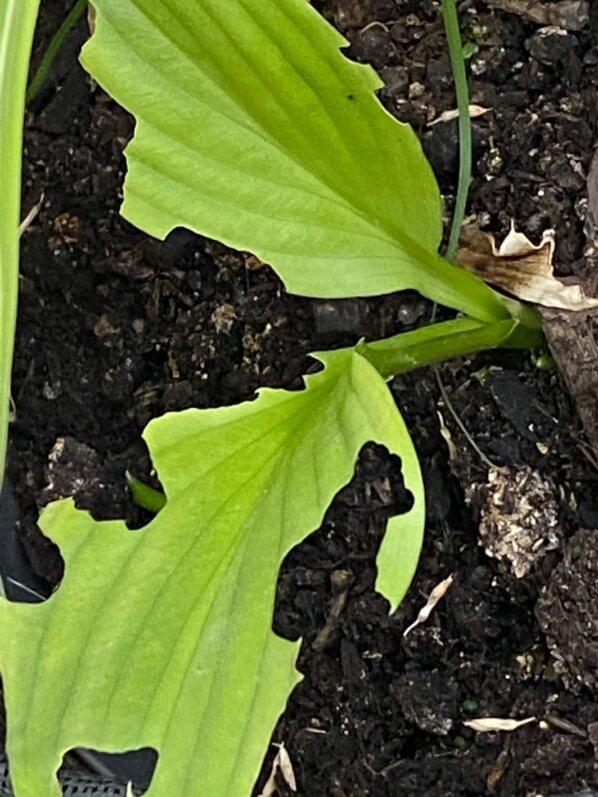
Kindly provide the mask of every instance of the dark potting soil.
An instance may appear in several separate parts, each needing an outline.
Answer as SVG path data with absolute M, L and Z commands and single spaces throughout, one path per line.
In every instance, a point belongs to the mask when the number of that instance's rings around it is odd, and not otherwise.
M 342 797 L 413 795 L 417 797 L 558 795 L 598 786 L 598 646 L 595 542 L 598 538 L 597 469 L 569 397 L 557 372 L 537 370 L 525 354 L 495 353 L 440 368 L 444 398 L 431 368 L 393 381 L 392 390 L 415 438 L 428 490 L 426 543 L 418 573 L 407 599 L 392 618 L 374 588 L 374 560 L 386 517 L 406 506 L 398 463 L 374 446 L 363 450 L 354 481 L 338 495 L 321 528 L 290 554 L 281 571 L 274 627 L 282 636 L 304 639 L 298 664 L 305 677 L 293 694 L 272 741 L 285 743 L 297 773 L 299 795 Z M 24 212 L 42 198 L 40 213 L 24 236 L 9 470 L 21 513 L 20 533 L 36 570 L 50 586 L 59 582 L 63 566 L 57 550 L 35 530 L 38 507 L 57 495 L 75 491 L 79 503 L 101 517 L 126 516 L 139 525 L 144 519 L 131 506 L 125 487 L 125 469 L 146 477 L 151 467 L 139 435 L 147 421 L 167 410 L 228 404 L 249 398 L 260 384 L 296 389 L 310 363 L 308 352 L 411 329 L 430 320 L 431 305 L 411 292 L 367 301 L 313 301 L 286 295 L 274 273 L 250 257 L 181 230 L 160 243 L 136 231 L 118 216 L 124 170 L 123 149 L 133 130 L 132 120 L 89 80 L 75 61 L 87 29 L 82 21 L 59 56 L 53 80 L 28 110 L 24 174 Z M 546 227 L 557 228 L 557 271 L 598 281 L 584 257 L 585 179 L 597 134 L 598 34 L 591 26 L 575 32 L 544 29 L 524 18 L 469 0 L 459 5 L 466 38 L 479 48 L 470 60 L 472 102 L 490 110 L 474 120 L 475 171 L 469 207 L 483 228 L 504 235 L 512 220 L 536 241 Z M 381 95 L 388 109 L 420 133 L 450 208 L 457 172 L 457 122 L 429 124 L 456 105 L 438 5 L 430 0 L 327 0 L 318 6 L 350 39 L 352 57 L 374 64 L 387 83 Z M 516 515 L 530 548 L 524 555 L 500 542 L 496 505 Z M 70 2 L 43 2 L 34 58 L 36 64 Z M 475 733 L 463 723 L 474 717 L 537 718 L 513 733 Z M 432 588 L 451 573 L 455 581 L 429 620 L 403 637 Z M 482 452 L 498 467 L 489 470 L 453 422 L 446 396 Z M 269 771 L 274 747 L 263 766 L 262 785 Z

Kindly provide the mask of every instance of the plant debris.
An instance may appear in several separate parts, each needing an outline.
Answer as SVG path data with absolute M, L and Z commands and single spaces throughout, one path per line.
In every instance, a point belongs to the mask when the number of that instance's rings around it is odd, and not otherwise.
M 574 400 L 587 437 L 598 458 L 598 312 L 594 311 L 573 314 L 565 311 L 543 310 L 544 329 L 551 352 L 558 365 L 565 382 Z
M 435 607 L 446 593 L 452 584 L 454 579 L 453 573 L 451 575 L 436 585 L 431 592 L 425 605 L 420 611 L 416 619 L 403 633 L 403 637 L 406 637 L 414 628 L 427 621 Z
M 498 248 L 494 236 L 480 230 L 475 223 L 463 227 L 457 261 L 464 267 L 492 284 L 505 290 L 520 299 L 547 307 L 558 308 L 573 311 L 580 311 L 598 307 L 598 298 L 586 296 L 581 284 L 566 284 L 554 277 L 553 260 L 555 245 L 555 237 L 553 229 L 544 231 L 541 242 L 536 246 L 522 233 L 516 231 L 514 225 Z
M 34 204 L 26 215 L 19 227 L 19 236 L 23 235 L 31 225 L 38 215 L 42 207 L 44 199 L 44 194 L 42 191 L 39 200 Z
M 276 756 L 273 761 L 270 776 L 259 797 L 274 797 L 279 794 L 278 777 L 279 773 L 287 788 L 288 787 L 292 793 L 297 791 L 297 785 L 293 766 L 288 751 L 282 742 L 278 747 L 278 751 Z
M 598 224 L 598 149 L 594 154 L 588 173 L 586 183 L 588 198 L 588 211 L 593 227 L 591 238 L 595 238 L 596 228 Z
M 459 109 L 450 109 L 440 114 L 439 116 L 428 123 L 428 127 L 431 127 L 437 124 L 451 121 L 459 117 Z M 491 111 L 493 109 L 474 104 L 468 106 L 470 118 L 475 118 L 479 117 Z
M 505 718 L 485 717 L 487 718 L 479 718 L 463 722 L 465 726 L 477 732 L 483 733 L 501 731 L 511 732 L 521 727 L 536 721 L 536 717 L 530 717 L 520 720 Z
M 585 685 L 598 696 L 598 530 L 579 530 L 568 542 L 563 560 L 554 570 L 549 584 L 543 591 L 538 601 L 536 613 L 540 625 L 546 636 L 554 661 L 554 670 L 569 688 Z
M 488 4 L 498 9 L 520 15 L 538 24 L 554 26 L 568 30 L 578 31 L 586 27 L 589 22 L 590 4 L 589 0 L 560 0 L 560 2 L 538 2 L 538 0 L 488 0 Z
M 561 537 L 558 515 L 559 502 L 556 488 L 552 482 L 527 466 L 515 467 L 494 467 L 489 470 L 486 484 L 474 484 L 466 490 L 467 501 L 479 506 L 480 518 L 479 530 L 480 540 L 487 554 L 502 563 L 507 563 L 510 571 L 518 578 L 526 576 L 547 552 L 558 548 Z

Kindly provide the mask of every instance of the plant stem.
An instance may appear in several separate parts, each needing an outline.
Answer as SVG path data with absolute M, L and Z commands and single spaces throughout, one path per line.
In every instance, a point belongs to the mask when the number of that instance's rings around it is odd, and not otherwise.
M 48 78 L 54 61 L 66 38 L 87 7 L 88 0 L 78 0 L 63 21 L 51 40 L 45 52 L 37 70 L 27 90 L 26 101 L 28 105 L 37 95 Z
M 1 0 L 0 5 L 0 185 L 2 189 L 2 197 L 0 217 L 0 486 L 3 480 L 8 430 L 10 388 L 18 293 L 19 236 L 23 123 L 26 85 L 32 41 L 38 10 L 39 0 Z
M 369 343 L 360 343 L 358 350 L 379 372 L 384 378 L 389 379 L 401 373 L 456 357 L 474 354 L 484 350 L 500 348 L 513 348 L 532 349 L 540 347 L 543 337 L 541 327 L 529 326 L 514 319 L 503 320 L 492 323 L 479 322 L 471 318 L 466 317 L 430 325 L 414 331 L 400 334 L 390 338 Z
M 463 47 L 456 4 L 456 0 L 442 0 L 442 10 L 456 92 L 458 110 L 459 138 L 459 181 L 446 257 L 449 261 L 453 261 L 457 252 L 461 229 L 464 219 L 469 188 L 471 182 L 472 160 L 472 128 L 469 107 L 470 103 L 465 61 L 463 54 Z

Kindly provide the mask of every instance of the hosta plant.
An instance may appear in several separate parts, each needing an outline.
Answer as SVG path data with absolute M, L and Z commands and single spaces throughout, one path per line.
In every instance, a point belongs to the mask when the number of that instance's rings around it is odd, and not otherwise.
M 336 492 L 350 480 L 359 451 L 368 440 L 380 443 L 401 457 L 404 479 L 415 500 L 409 513 L 390 521 L 377 558 L 379 588 L 394 609 L 402 599 L 414 573 L 422 541 L 424 510 L 422 481 L 413 445 L 385 381 L 425 363 L 497 346 L 535 346 L 540 338 L 535 313 L 501 297 L 481 281 L 438 255 L 442 231 L 441 200 L 434 177 L 412 130 L 387 114 L 374 95 L 381 82 L 370 68 L 350 62 L 340 51 L 345 40 L 304 0 L 95 0 L 96 29 L 81 58 L 95 80 L 136 117 L 136 133 L 128 149 L 123 215 L 147 233 L 162 238 L 179 225 L 255 254 L 275 269 L 289 291 L 313 297 L 369 296 L 409 288 L 460 313 L 456 319 L 382 341 L 358 343 L 354 348 L 318 354 L 323 370 L 307 378 L 303 391 L 262 390 L 256 399 L 233 407 L 169 414 L 150 423 L 144 435 L 166 495 L 166 504 L 145 529 L 130 532 L 122 522 L 98 522 L 66 500 L 47 507 L 41 519 L 42 530 L 58 544 L 66 561 L 64 581 L 44 605 L 0 604 L 0 660 L 8 717 L 7 747 L 16 797 L 58 797 L 55 773 L 66 750 L 79 745 L 112 752 L 152 745 L 160 755 L 149 793 L 153 797 L 249 797 L 274 726 L 299 675 L 295 668 L 297 644 L 279 638 L 271 629 L 277 572 L 286 553 L 319 525 Z

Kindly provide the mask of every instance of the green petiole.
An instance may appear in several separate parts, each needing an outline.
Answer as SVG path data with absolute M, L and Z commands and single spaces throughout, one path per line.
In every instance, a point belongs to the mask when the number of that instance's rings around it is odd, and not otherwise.
M 399 374 L 456 357 L 470 355 L 489 349 L 504 348 L 517 348 L 529 350 L 539 349 L 542 345 L 543 335 L 540 325 L 532 326 L 512 318 L 490 323 L 484 323 L 468 317 L 464 317 L 449 321 L 433 324 L 414 331 L 400 334 L 390 338 L 360 345 L 359 351 L 379 372 L 384 378 L 388 379 Z

